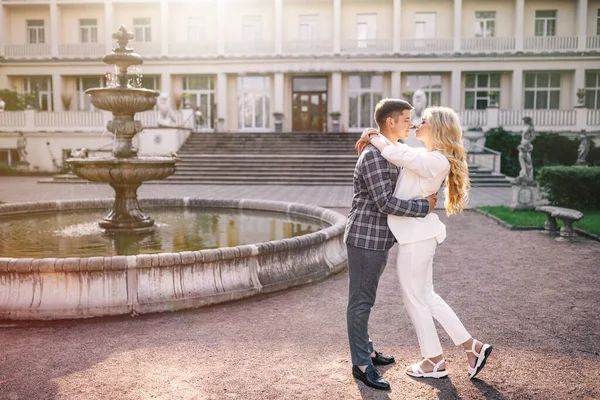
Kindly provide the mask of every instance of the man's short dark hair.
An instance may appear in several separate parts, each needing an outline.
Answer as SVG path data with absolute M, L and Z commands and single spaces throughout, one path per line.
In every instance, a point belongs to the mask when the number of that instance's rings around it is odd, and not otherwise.
M 376 123 L 380 129 L 384 126 L 387 119 L 389 117 L 396 119 L 399 114 L 406 110 L 411 110 L 414 108 L 407 101 L 399 99 L 387 98 L 383 99 L 376 105 L 374 113 L 374 119 Z

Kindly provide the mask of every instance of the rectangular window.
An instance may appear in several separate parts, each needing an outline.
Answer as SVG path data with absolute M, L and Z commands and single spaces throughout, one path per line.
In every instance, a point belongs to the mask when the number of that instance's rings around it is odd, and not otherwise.
M 262 41 L 262 26 L 263 16 L 243 16 L 243 31 L 242 29 L 243 36 L 243 40 L 252 42 L 255 41 Z
M 151 27 L 151 18 L 133 18 L 134 34 L 134 40 L 138 42 L 152 42 Z
M 190 43 L 199 43 L 205 41 L 207 36 L 207 30 L 206 19 L 203 17 L 188 17 L 187 22 L 187 41 Z
M 415 38 L 419 39 L 434 38 L 436 35 L 436 30 L 435 26 L 436 22 L 436 13 L 415 13 Z
M 319 15 L 299 15 L 299 40 L 304 42 L 308 42 L 318 40 L 319 36 L 318 31 L 318 25 Z
M 97 25 L 97 19 L 79 19 L 79 27 L 80 43 L 97 43 L 98 34 Z
M 258 129 L 263 130 L 269 128 L 270 104 L 270 78 L 266 76 L 246 76 L 237 78 L 238 104 L 238 127 L 241 129 Z
M 25 93 L 32 94 L 33 96 L 33 102 L 32 106 L 38 110 L 43 111 L 53 111 L 52 94 L 52 86 L 51 77 L 29 77 L 25 78 L 24 85 Z
M 214 106 L 215 95 L 214 84 L 214 80 L 213 76 L 183 76 L 183 107 L 186 108 L 200 109 L 203 117 L 203 125 L 199 128 L 208 129 L 213 128 Z
M 425 98 L 426 104 L 419 104 L 419 106 L 437 106 L 441 105 L 441 98 L 442 76 L 441 74 L 407 74 L 405 84 L 403 91 L 406 97 L 408 97 L 409 102 L 414 103 L 413 97 L 416 91 L 421 91 L 425 93 Z M 416 107 L 418 105 L 414 104 L 412 105 Z
M 490 101 L 489 91 L 496 92 L 496 102 L 499 102 L 500 96 L 500 73 L 468 73 L 465 77 L 465 109 L 484 109 L 488 108 Z
M 369 127 L 374 125 L 373 116 L 373 111 L 376 105 L 383 97 L 383 77 L 380 75 L 369 76 L 371 75 L 354 75 L 348 77 L 349 105 L 349 128 L 362 128 Z
M 487 11 L 485 12 L 475 12 L 476 19 L 475 28 L 475 36 L 484 38 L 491 37 L 495 37 L 495 27 L 496 11 Z
M 105 85 L 104 80 L 105 82 L 104 76 L 100 77 L 78 77 L 76 81 L 76 90 L 77 102 L 76 107 L 77 111 L 92 111 L 95 109 L 91 103 L 91 99 L 89 95 L 84 92 L 88 89 L 100 87 L 104 87 Z
M 27 30 L 27 40 L 29 44 L 45 44 L 45 39 L 44 20 L 26 20 Z
M 535 36 L 556 36 L 556 28 L 557 10 L 536 10 L 535 15 Z
M 600 109 L 600 71 L 586 71 L 585 78 L 585 104 L 586 108 L 591 109 Z
M 525 109 L 560 109 L 560 92 L 561 74 L 557 72 L 525 72 Z
M 597 24 L 596 35 L 599 36 L 600 36 L 600 7 L 597 11 Z
M 368 47 L 369 43 L 373 43 L 377 36 L 377 14 L 357 14 L 357 33 L 358 47 Z

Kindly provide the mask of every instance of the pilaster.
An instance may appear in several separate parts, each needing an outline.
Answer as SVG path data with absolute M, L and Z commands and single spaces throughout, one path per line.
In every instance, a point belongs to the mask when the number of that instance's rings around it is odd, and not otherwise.
M 59 23 L 60 25 L 58 7 L 56 0 L 50 0 L 50 38 L 51 58 L 58 58 L 59 54 Z
M 114 41 L 112 35 L 114 30 L 113 19 L 113 8 L 111 0 L 105 0 L 104 4 L 105 16 L 105 38 L 106 52 L 107 54 L 112 52 L 113 45 Z
M 391 74 L 391 86 L 390 97 L 393 98 L 400 99 L 401 97 L 401 72 L 399 71 L 392 71 Z
M 515 51 L 523 51 L 524 21 L 524 0 L 515 0 Z
M 586 51 L 587 31 L 587 20 L 588 4 L 588 0 L 578 0 L 578 7 L 577 20 L 576 22 L 578 29 L 577 33 L 578 37 L 578 50 L 582 51 Z
M 169 52 L 168 50 L 169 44 L 169 36 L 168 32 L 169 18 L 169 5 L 167 0 L 161 0 L 160 4 L 161 22 L 161 57 L 167 57 Z
M 457 69 L 453 69 L 451 73 L 451 107 L 456 110 L 460 110 L 461 108 L 461 71 Z
M 454 15 L 453 22 L 454 20 L 453 28 L 453 32 L 454 44 L 453 48 L 455 53 L 461 52 L 461 45 L 462 35 L 461 31 L 462 25 L 462 0 L 454 0 Z
M 275 30 L 274 32 L 275 36 L 275 53 L 280 55 L 283 51 L 283 0 L 275 0 Z
M 516 109 L 522 109 L 523 105 L 523 71 L 524 70 L 520 69 L 513 70 L 512 83 L 512 100 L 511 109 L 515 110 Z
M 400 53 L 401 28 L 401 0 L 393 0 L 393 53 L 396 54 Z
M 339 54 L 341 51 L 341 0 L 333 0 L 333 50 L 334 54 Z

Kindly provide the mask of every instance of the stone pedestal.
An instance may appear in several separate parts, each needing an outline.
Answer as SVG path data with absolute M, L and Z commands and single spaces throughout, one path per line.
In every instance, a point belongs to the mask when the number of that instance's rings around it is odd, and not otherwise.
M 30 163 L 26 161 L 18 161 L 16 165 L 16 170 L 20 172 L 26 172 L 30 171 Z
M 539 184 L 534 181 L 532 182 L 522 182 L 518 184 L 513 184 L 512 189 L 513 195 L 512 197 L 511 210 L 533 210 L 540 205 L 540 195 Z

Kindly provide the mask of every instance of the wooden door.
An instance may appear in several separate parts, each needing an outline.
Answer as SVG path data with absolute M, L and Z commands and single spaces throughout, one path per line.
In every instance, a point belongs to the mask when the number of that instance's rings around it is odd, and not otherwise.
M 292 130 L 298 132 L 324 132 L 327 119 L 327 101 L 325 92 L 298 92 L 293 94 L 293 113 Z

